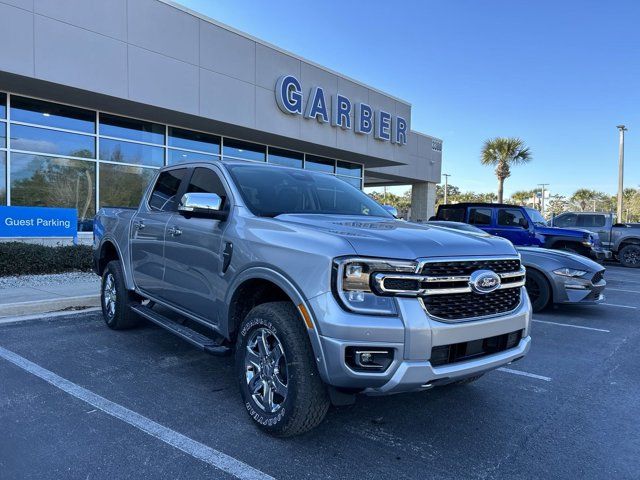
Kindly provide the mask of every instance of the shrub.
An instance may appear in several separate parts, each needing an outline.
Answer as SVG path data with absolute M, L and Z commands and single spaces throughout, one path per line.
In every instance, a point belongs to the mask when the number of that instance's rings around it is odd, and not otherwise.
M 0 242 L 0 276 L 22 275 L 29 274 L 48 274 L 75 271 L 90 271 L 92 267 L 92 248 L 86 245 L 54 247 L 16 242 Z

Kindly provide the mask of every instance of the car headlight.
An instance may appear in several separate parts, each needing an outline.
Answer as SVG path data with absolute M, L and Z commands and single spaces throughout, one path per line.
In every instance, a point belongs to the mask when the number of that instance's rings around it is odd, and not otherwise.
M 397 314 L 396 302 L 393 296 L 384 296 L 377 293 L 373 287 L 375 273 L 415 273 L 417 263 L 413 261 L 402 261 L 390 259 L 365 258 L 357 257 L 335 258 L 333 266 L 333 287 L 334 293 L 346 309 L 357 313 L 385 315 L 393 315 Z
M 555 274 L 567 277 L 580 277 L 584 276 L 587 272 L 583 270 L 575 269 L 573 269 L 566 267 L 558 269 L 554 271 Z

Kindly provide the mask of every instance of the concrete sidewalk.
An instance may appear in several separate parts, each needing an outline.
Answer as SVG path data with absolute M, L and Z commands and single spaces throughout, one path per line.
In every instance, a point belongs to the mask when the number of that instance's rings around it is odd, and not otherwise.
M 78 308 L 99 306 L 100 278 L 94 274 L 73 272 L 75 273 L 48 275 L 33 275 L 0 279 L 0 317 L 18 316 L 69 310 Z

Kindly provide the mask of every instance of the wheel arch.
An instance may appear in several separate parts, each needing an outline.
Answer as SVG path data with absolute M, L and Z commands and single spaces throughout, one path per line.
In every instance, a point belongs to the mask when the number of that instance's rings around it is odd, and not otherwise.
M 539 274 L 544 278 L 548 285 L 550 289 L 551 294 L 550 303 L 556 303 L 556 300 L 560 297 L 556 284 L 550 274 L 546 271 L 537 267 L 533 266 L 525 265 L 527 272 L 535 272 Z
M 242 272 L 234 281 L 228 291 L 225 301 L 226 312 L 223 312 L 221 318 L 226 320 L 226 324 L 221 325 L 221 332 L 226 338 L 233 340 L 237 334 L 238 326 L 253 307 L 271 301 L 291 301 L 296 307 L 300 316 L 299 320 L 306 323 L 307 331 L 319 372 L 324 381 L 327 381 L 327 369 L 317 326 L 312 310 L 297 286 L 283 274 L 267 267 L 253 267 Z M 306 316 L 301 312 L 306 309 Z

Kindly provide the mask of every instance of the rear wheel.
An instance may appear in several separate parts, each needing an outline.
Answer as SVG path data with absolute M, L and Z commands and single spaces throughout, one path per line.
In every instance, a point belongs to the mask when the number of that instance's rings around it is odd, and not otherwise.
M 317 426 L 324 418 L 329 407 L 329 399 L 326 387 L 320 378 L 316 365 L 306 329 L 294 305 L 289 302 L 269 302 L 252 309 L 241 324 L 236 344 L 236 366 L 239 385 L 246 410 L 257 425 L 270 434 L 283 437 L 301 434 Z
M 133 292 L 127 290 L 124 278 L 124 274 L 120 262 L 116 260 L 108 263 L 103 273 L 101 288 L 101 303 L 103 315 L 106 324 L 110 328 L 117 330 L 133 328 L 139 324 L 140 319 L 130 308 L 130 304 L 138 300 L 137 295 Z
M 632 268 L 636 268 L 640 267 L 640 245 L 632 244 L 625 246 L 619 251 L 618 256 L 620 262 L 623 266 Z
M 526 274 L 526 289 L 531 302 L 533 311 L 538 312 L 544 310 L 551 302 L 552 291 L 549 283 L 542 273 L 529 268 Z

